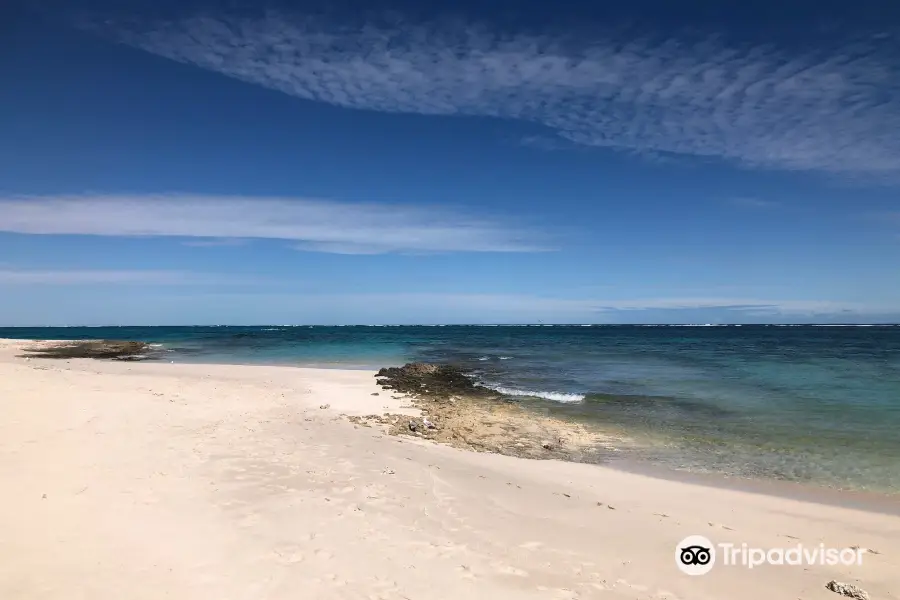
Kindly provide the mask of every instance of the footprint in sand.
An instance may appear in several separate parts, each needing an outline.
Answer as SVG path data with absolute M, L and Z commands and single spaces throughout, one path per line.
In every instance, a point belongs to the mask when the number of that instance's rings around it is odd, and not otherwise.
M 255 526 L 260 522 L 260 518 L 258 514 L 254 513 L 244 517 L 244 518 L 240 520 L 239 525 L 241 527 L 251 527 Z
M 455 569 L 460 575 L 463 579 L 467 579 L 472 580 L 478 578 L 472 571 L 470 567 L 466 565 L 461 565 Z
M 859 545 L 854 545 L 849 548 L 856 551 L 860 551 L 865 554 L 866 553 L 877 555 L 879 555 L 882 553 L 874 549 L 863 547 Z
M 424 548 L 422 550 L 423 556 L 443 558 L 447 558 L 465 553 L 468 549 L 467 545 L 455 544 L 448 542 L 443 544 L 425 543 L 417 543 L 416 546 Z
M 534 551 L 540 549 L 543 545 L 543 543 L 536 541 L 530 541 L 532 542 L 527 542 L 520 545 L 519 547 L 525 549 Z
M 537 589 L 543 592 L 553 592 L 553 598 L 561 600 L 578 600 L 580 597 L 578 593 L 567 588 L 560 588 L 552 589 L 545 586 L 538 586 Z
M 370 581 L 369 585 L 379 591 L 371 593 L 366 596 L 369 600 L 392 600 L 399 597 L 405 597 L 399 595 L 401 591 L 397 581 L 380 577 L 375 575 L 374 580 Z
M 304 561 L 304 555 L 295 547 L 287 546 L 289 547 L 280 548 L 273 551 L 276 561 L 282 564 L 295 564 Z
M 616 583 L 623 585 L 640 592 L 646 592 L 650 589 L 646 586 L 641 584 L 634 584 L 630 583 L 623 579 L 619 579 Z
M 326 575 L 325 576 L 325 580 L 328 581 L 331 586 L 338 587 L 342 587 L 347 585 L 348 581 L 342 579 L 336 574 L 331 573 Z
M 315 549 L 314 553 L 316 557 L 322 560 L 330 560 L 335 556 L 327 551 L 320 549 Z
M 519 577 L 528 577 L 529 573 L 528 572 L 518 568 L 500 563 L 495 563 L 491 565 L 495 570 L 498 574 L 514 576 Z

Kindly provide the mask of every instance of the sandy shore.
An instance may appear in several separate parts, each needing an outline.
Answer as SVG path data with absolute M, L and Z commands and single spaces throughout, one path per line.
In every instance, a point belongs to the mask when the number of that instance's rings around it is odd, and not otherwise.
M 365 599 L 559 599 L 568 598 L 736 600 L 768 598 L 839 599 L 824 586 L 832 579 L 861 586 L 873 599 L 900 598 L 900 516 L 642 475 L 593 465 L 530 460 L 459 450 L 355 425 L 342 416 L 404 411 L 405 401 L 380 391 L 371 372 L 272 367 L 17 359 L 21 342 L 0 342 L 0 599 L 19 599 Z M 870 549 L 860 566 L 763 566 L 752 569 L 719 564 L 704 577 L 685 576 L 675 566 L 675 544 L 690 534 L 757 547 L 860 547 Z

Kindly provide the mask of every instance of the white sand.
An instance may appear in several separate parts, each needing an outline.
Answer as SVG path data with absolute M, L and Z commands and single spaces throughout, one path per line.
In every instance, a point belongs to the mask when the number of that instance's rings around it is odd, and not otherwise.
M 14 356 L 20 343 L 0 341 L 0 600 L 21 599 L 348 599 L 387 598 L 470 600 L 585 598 L 636 599 L 839 599 L 823 586 L 831 579 L 858 584 L 875 599 L 896 598 L 900 590 L 900 517 L 646 477 L 608 468 L 471 453 L 384 435 L 378 430 L 354 426 L 338 415 L 392 411 L 402 402 L 377 389 L 371 372 L 264 367 L 25 360 Z M 880 553 L 865 555 L 863 566 L 763 567 L 752 569 L 719 566 L 703 577 L 687 577 L 674 567 L 675 544 L 689 534 L 768 548 L 792 545 L 864 546 Z

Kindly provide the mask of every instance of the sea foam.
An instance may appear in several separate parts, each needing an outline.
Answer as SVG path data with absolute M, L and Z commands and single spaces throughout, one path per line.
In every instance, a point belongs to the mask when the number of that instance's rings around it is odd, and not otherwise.
M 502 386 L 478 384 L 482 386 L 508 396 L 525 397 L 533 397 L 563 403 L 576 403 L 584 400 L 584 395 L 578 394 L 547 391 L 524 390 Z

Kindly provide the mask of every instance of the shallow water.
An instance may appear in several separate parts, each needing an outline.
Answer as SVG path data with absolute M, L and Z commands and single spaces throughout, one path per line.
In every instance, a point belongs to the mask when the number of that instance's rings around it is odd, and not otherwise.
M 288 364 L 373 368 L 417 360 L 451 362 L 470 368 L 482 383 L 511 394 L 536 409 L 624 432 L 640 443 L 631 455 L 668 466 L 696 471 L 812 482 L 838 487 L 900 492 L 900 327 L 791 327 L 769 326 L 715 327 L 565 326 L 498 327 L 265 327 L 52 328 L 0 329 L 0 337 L 57 339 L 90 338 L 134 339 L 162 343 L 174 361 Z

